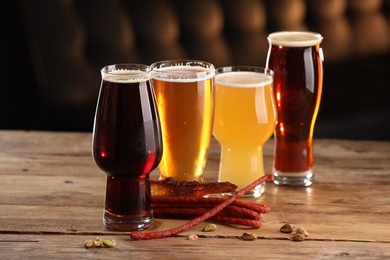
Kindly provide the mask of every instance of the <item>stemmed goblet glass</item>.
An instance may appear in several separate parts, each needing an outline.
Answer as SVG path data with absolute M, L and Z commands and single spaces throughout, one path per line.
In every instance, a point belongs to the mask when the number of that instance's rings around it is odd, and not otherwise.
M 107 229 L 124 231 L 141 230 L 150 226 L 153 222 L 153 215 L 150 205 L 151 194 L 149 176 L 151 171 L 157 167 L 161 159 L 162 153 L 162 144 L 160 123 L 150 79 L 150 66 L 138 64 L 118 64 L 106 66 L 101 69 L 102 80 L 96 110 L 93 131 L 93 155 L 96 165 L 107 174 L 105 205 L 103 223 Z

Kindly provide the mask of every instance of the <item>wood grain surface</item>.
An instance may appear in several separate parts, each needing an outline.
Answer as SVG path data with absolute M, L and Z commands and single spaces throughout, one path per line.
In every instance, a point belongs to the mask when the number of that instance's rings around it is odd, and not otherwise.
M 269 204 L 271 212 L 263 215 L 264 223 L 260 229 L 250 229 L 219 225 L 216 231 L 205 233 L 201 231 L 203 223 L 175 237 L 144 241 L 131 241 L 126 233 L 107 231 L 102 224 L 102 217 L 105 188 L 105 175 L 94 163 L 91 152 L 91 133 L 5 131 L 0 132 L 0 259 L 63 259 L 76 258 L 113 259 L 121 257 L 140 259 L 183 259 L 231 259 L 242 257 L 246 259 L 271 258 L 330 259 L 335 258 L 390 259 L 390 142 L 339 140 L 320 139 L 314 141 L 315 167 L 315 182 L 311 187 L 299 188 L 278 186 L 267 182 L 264 196 L 256 199 L 242 199 Z M 204 176 L 204 181 L 217 181 L 220 149 L 217 142 L 213 140 Z M 291 235 L 278 232 L 285 222 L 301 226 L 308 230 L 309 235 L 304 242 L 292 242 Z M 84 241 L 97 236 L 116 239 L 119 244 L 114 248 L 84 248 Z M 157 219 L 151 230 L 162 230 L 182 224 L 184 220 Z M 270 172 L 272 165 L 273 143 L 272 139 L 264 146 L 264 159 L 266 172 Z M 240 237 L 244 231 L 258 234 L 256 241 L 243 241 Z M 193 241 L 186 239 L 189 234 L 198 234 L 200 239 Z M 157 169 L 150 176 L 157 179 L 159 174 Z

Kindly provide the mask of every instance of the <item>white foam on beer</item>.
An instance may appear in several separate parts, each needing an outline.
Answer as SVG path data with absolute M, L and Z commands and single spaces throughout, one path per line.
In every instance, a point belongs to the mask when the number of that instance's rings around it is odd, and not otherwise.
M 219 74 L 215 75 L 215 84 L 220 85 L 231 87 L 249 88 L 258 87 L 262 87 L 266 85 L 272 84 L 273 80 L 272 76 L 264 74 L 265 73 L 246 71 L 232 71 L 230 72 L 226 72 Z
M 193 82 L 198 81 L 207 80 L 215 76 L 215 69 L 206 68 L 201 66 L 188 66 L 182 65 L 184 66 L 177 66 L 165 67 L 151 70 L 151 78 L 164 81 L 175 82 L 183 82 L 181 83 L 189 82 Z
M 304 47 L 313 46 L 321 43 L 323 38 L 320 34 L 314 32 L 294 31 L 282 31 L 280 32 L 270 33 L 267 39 L 273 45 L 279 45 L 289 47 Z
M 121 69 L 116 69 L 118 70 L 114 70 L 107 72 L 103 72 L 102 75 L 103 80 L 118 83 L 133 83 L 146 81 L 150 79 L 150 75 L 148 72 L 135 70 Z

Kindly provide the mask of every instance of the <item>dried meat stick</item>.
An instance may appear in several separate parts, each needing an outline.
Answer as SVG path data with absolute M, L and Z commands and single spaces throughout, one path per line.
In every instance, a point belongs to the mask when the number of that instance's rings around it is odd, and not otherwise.
M 265 214 L 270 212 L 270 207 L 266 204 L 261 204 L 252 202 L 248 202 L 236 200 L 234 203 L 235 206 L 237 206 L 249 209 L 255 211 L 259 213 L 261 213 Z
M 208 198 L 201 197 L 179 196 L 158 196 L 156 197 L 152 197 L 151 202 L 152 200 L 152 207 L 189 207 L 187 208 L 194 207 L 199 205 L 202 207 L 208 207 L 212 208 L 228 199 L 220 197 Z M 268 213 L 270 210 L 269 206 L 265 204 L 261 204 L 252 202 L 248 202 L 236 200 L 231 204 L 234 205 L 253 210 L 259 213 Z
M 182 225 L 167 230 L 152 232 L 147 232 L 143 231 L 130 233 L 130 237 L 134 240 L 143 240 L 163 238 L 172 236 L 183 232 L 214 216 L 224 208 L 236 200 L 243 195 L 262 183 L 273 178 L 273 174 L 267 174 L 256 180 L 223 202 L 212 209 L 208 212 Z
M 254 219 L 259 219 L 260 215 L 260 213 L 258 213 L 255 211 L 245 208 L 241 208 L 237 206 L 228 205 L 223 211 L 224 211 L 228 214 L 235 215 L 239 216 L 241 218 Z
M 211 209 L 205 208 L 153 208 L 154 214 L 156 218 L 163 216 L 166 218 L 169 218 L 165 216 L 174 216 L 173 218 L 178 219 L 182 216 L 192 215 L 195 216 L 199 216 L 204 214 Z M 251 219 L 255 220 L 260 218 L 260 214 L 256 212 L 247 209 L 229 205 L 217 214 L 219 216 L 233 217 L 245 219 Z
M 215 216 L 209 219 L 214 221 L 226 224 L 231 224 L 243 226 L 248 226 L 254 228 L 260 228 L 262 224 L 262 220 L 261 218 L 257 220 L 248 219 L 236 218 L 219 216 Z
M 164 203 L 166 202 L 154 202 L 150 205 L 152 209 L 165 208 L 208 208 L 210 209 L 223 202 L 225 200 L 221 200 L 219 203 L 209 202 L 201 203 L 183 202 L 175 202 L 177 203 L 170 202 Z M 235 201 L 235 202 L 229 205 L 229 207 L 236 207 L 253 211 L 259 214 L 261 213 L 264 214 L 268 213 L 270 210 L 269 206 L 265 204 L 260 204 L 244 202 L 246 204 L 238 203 L 234 203 L 239 201 Z
M 217 222 L 224 224 L 232 224 L 236 225 L 252 227 L 253 228 L 257 228 L 261 227 L 262 222 L 262 218 L 256 219 L 248 219 L 236 217 L 230 217 L 217 215 L 213 217 L 209 219 L 209 220 Z M 160 217 L 170 218 L 174 219 L 177 218 L 176 215 L 166 214 L 162 214 L 164 215 L 156 214 Z M 199 215 L 187 215 L 186 214 L 185 219 L 189 219 L 197 217 Z M 181 218 L 179 219 L 183 219 L 185 218 Z

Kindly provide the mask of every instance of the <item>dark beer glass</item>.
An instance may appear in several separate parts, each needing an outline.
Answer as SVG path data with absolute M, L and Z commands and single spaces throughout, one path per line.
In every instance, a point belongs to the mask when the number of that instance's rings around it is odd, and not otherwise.
M 309 186 L 314 182 L 313 161 L 313 150 L 312 146 L 314 127 L 321 100 L 323 77 L 323 57 L 322 50 L 320 46 L 323 37 L 320 34 L 312 32 L 305 32 L 286 31 L 272 33 L 268 36 L 269 48 L 266 63 L 266 67 L 274 71 L 274 91 L 278 114 L 278 122 L 274 133 L 275 143 L 274 164 L 273 169 L 274 179 L 274 183 L 280 185 L 303 186 Z
M 150 172 L 158 166 L 162 155 L 162 143 L 160 123 L 153 90 L 150 79 L 150 66 L 135 64 L 120 64 L 107 66 L 101 69 L 102 80 L 96 110 L 93 132 L 93 156 L 97 166 L 107 174 L 105 205 L 103 220 L 105 227 L 110 230 L 132 231 L 145 229 L 153 223 L 153 215 L 150 205 L 151 194 L 149 176 Z

